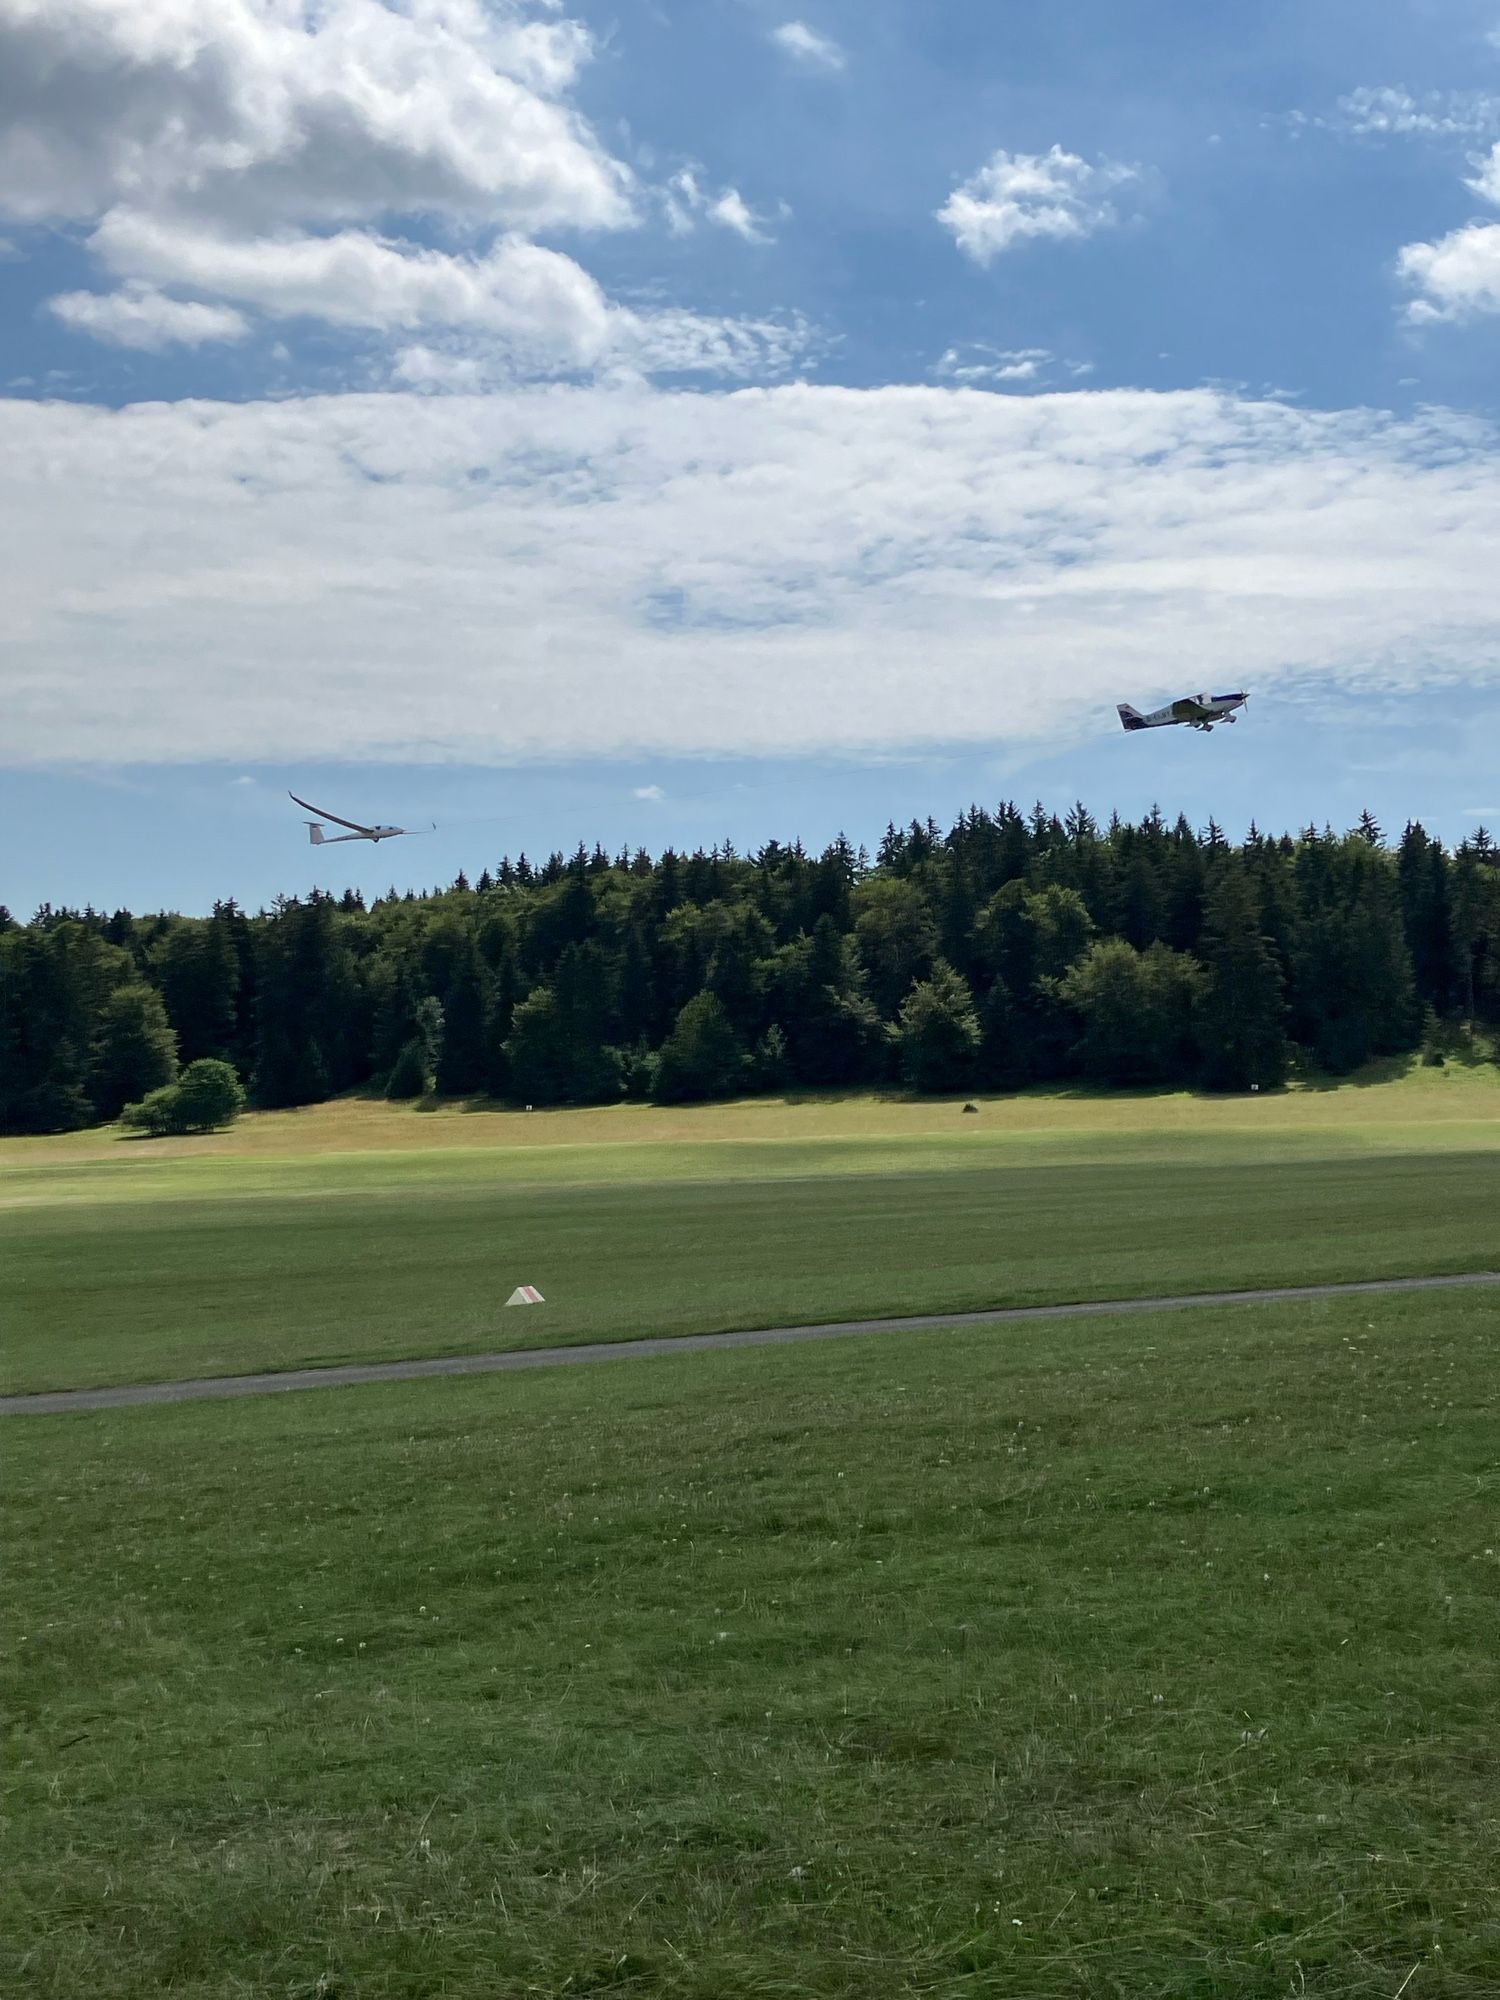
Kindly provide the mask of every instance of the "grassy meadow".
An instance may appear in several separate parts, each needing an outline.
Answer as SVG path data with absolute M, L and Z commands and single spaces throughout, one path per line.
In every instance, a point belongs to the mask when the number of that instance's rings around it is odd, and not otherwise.
M 1045 1091 L 982 1104 L 976 1118 L 956 1104 L 862 1098 L 525 1114 L 343 1102 L 299 1113 L 251 1117 L 221 1136 L 151 1143 L 105 1133 L 0 1143 L 0 1386 L 5 1392 L 846 1317 L 1478 1269 L 1500 1261 L 1500 1070 L 1412 1070 L 1379 1082 L 1220 1101 L 1183 1094 L 1102 1097 Z M 501 1301 L 521 1282 L 539 1285 L 549 1303 L 540 1313 L 504 1313 Z
M 1490 2000 L 1500 1979 L 1499 1790 L 1500 1616 L 1500 1300 L 1480 1293 L 1256 1307 L 615 1364 L 599 1368 L 8 1423 L 3 1660 L 8 1811 L 1 1986 L 34 1997 L 492 2000 L 521 1995 L 1089 2000 L 1149 1994 L 1168 2000 Z

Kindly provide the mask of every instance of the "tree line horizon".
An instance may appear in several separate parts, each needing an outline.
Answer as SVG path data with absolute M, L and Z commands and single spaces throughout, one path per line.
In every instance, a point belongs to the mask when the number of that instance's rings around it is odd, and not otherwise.
M 528 1105 L 709 1099 L 794 1088 L 898 1086 L 936 1095 L 1076 1079 L 1108 1087 L 1276 1088 L 1297 1070 L 1343 1076 L 1375 1058 L 1448 1048 L 1500 1029 L 1500 851 L 1482 827 L 1452 851 L 1413 821 L 1392 845 L 1368 812 L 1354 829 L 1228 840 L 1213 820 L 1201 832 L 1152 808 L 1138 823 L 1005 805 L 962 813 L 945 834 L 933 820 L 888 827 L 874 857 L 840 837 L 819 854 L 774 841 L 745 856 L 728 844 L 690 853 L 587 850 L 513 862 L 427 893 L 286 897 L 252 915 L 226 900 L 205 917 L 43 908 L 21 923 L 0 905 L 0 1132 L 51 1132 L 107 1122 L 199 1060 L 229 1063 L 257 1107 L 303 1106 L 362 1087 L 405 1099 L 435 1093 Z

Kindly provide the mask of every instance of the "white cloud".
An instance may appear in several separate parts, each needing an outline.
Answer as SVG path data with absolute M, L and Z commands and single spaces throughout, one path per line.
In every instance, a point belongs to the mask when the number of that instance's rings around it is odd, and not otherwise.
M 1500 312 L 1500 224 L 1472 222 L 1434 241 L 1410 243 L 1399 252 L 1396 268 L 1401 279 L 1416 295 L 1407 306 L 1405 317 L 1413 326 L 1458 321 L 1477 315 Z M 1488 155 L 1471 158 L 1475 173 L 1464 182 L 1471 192 L 1492 203 L 1500 205 L 1500 146 L 1497 142 Z
M 1330 129 L 1361 137 L 1476 137 L 1500 130 L 1500 96 L 1482 92 L 1429 91 L 1418 96 L 1403 88 L 1384 86 L 1359 88 L 1339 100 L 1334 115 L 1315 121 Z M 1298 122 L 1307 123 L 1305 114 L 1293 114 Z
M 241 340 L 250 331 L 244 315 L 228 307 L 174 299 L 144 285 L 129 285 L 116 292 L 102 295 L 80 290 L 55 296 L 47 302 L 50 310 L 69 327 L 118 346 L 156 351 L 175 344 L 195 347 L 207 343 Z
M 1406 319 L 1415 325 L 1461 320 L 1476 315 L 1500 312 L 1500 223 L 1472 223 L 1432 242 L 1420 242 L 1404 246 L 1396 262 L 1400 278 L 1418 294 L 1406 308 Z
M 414 343 L 399 350 L 391 363 L 391 379 L 400 386 L 427 393 L 477 393 L 493 385 L 494 373 L 483 355 L 465 351 L 433 347 L 425 343 Z
M 515 0 L 410 0 L 403 7 L 376 0 L 0 0 L 0 210 L 27 220 L 87 218 L 123 201 L 140 207 L 183 201 L 222 218 L 283 224 L 291 215 L 325 224 L 395 214 L 446 212 L 527 229 L 558 225 L 619 226 L 631 218 L 630 178 L 560 98 L 591 48 L 586 31 L 566 19 L 536 20 Z
M 963 347 L 949 346 L 933 366 L 931 373 L 938 380 L 965 386 L 975 386 L 987 383 L 1034 383 L 1040 381 L 1054 358 L 1049 350 L 1037 348 L 1014 350 L 997 349 L 981 343 L 970 343 Z
M 781 52 L 803 69 L 828 73 L 842 72 L 846 65 L 846 56 L 838 43 L 800 20 L 791 20 L 772 30 L 771 39 Z
M 614 380 L 673 375 L 706 375 L 734 380 L 773 379 L 787 375 L 815 348 L 814 331 L 797 316 L 775 319 L 712 317 L 670 307 L 641 312 L 621 306 L 609 307 L 605 345 L 589 366 L 603 379 Z M 484 337 L 445 335 L 400 347 L 389 369 L 394 383 L 426 393 L 478 393 L 515 385 L 518 369 L 513 348 Z M 547 372 L 532 353 L 527 373 Z
M 691 233 L 699 217 L 729 229 L 749 242 L 766 243 L 772 240 L 761 219 L 750 208 L 736 187 L 729 187 L 716 195 L 704 186 L 701 168 L 689 164 L 678 170 L 668 181 L 661 193 L 669 227 L 676 236 Z
M 468 397 L 390 393 L 239 405 L 188 403 L 115 409 L 0 401 L 0 591 L 8 608 L 0 693 L 10 763 L 281 758 L 495 759 L 548 755 L 897 751 L 940 742 L 1056 743 L 1109 725 L 1122 690 L 1138 702 L 1197 681 L 1207 657 L 1237 686 L 1339 692 L 1472 681 L 1495 685 L 1500 653 L 1500 456 L 1492 430 L 1469 417 L 1310 411 L 1204 392 L 1004 395 L 926 387 L 859 391 L 798 385 L 713 395 L 557 385 Z
M 1107 161 L 1094 164 L 1055 145 L 1044 155 L 1013 154 L 999 149 L 988 163 L 955 190 L 937 214 L 964 253 L 982 265 L 1018 245 L 1043 238 L 1077 240 L 1117 221 L 1110 193 L 1140 177 L 1137 168 Z
M 669 226 L 674 235 L 690 234 L 707 199 L 700 186 L 697 168 L 684 167 L 671 177 L 662 191 L 662 199 Z
M 74 295 L 59 309 L 76 325 L 118 341 L 134 320 L 145 333 L 146 317 L 129 309 L 131 298 L 155 299 L 161 324 L 179 327 L 178 339 L 236 337 L 246 325 L 234 307 L 179 303 L 151 286 L 204 293 L 279 320 L 308 316 L 332 325 L 409 339 L 392 363 L 397 380 L 426 389 L 475 389 L 514 379 L 518 373 L 555 374 L 623 366 L 650 373 L 713 372 L 736 378 L 784 373 L 812 346 L 812 330 L 798 317 L 745 319 L 705 316 L 670 307 L 639 310 L 610 302 L 584 268 L 564 254 L 511 236 L 478 256 L 429 249 L 362 230 L 232 237 L 202 225 L 121 208 L 105 217 L 89 242 L 102 264 L 127 283 L 127 291 L 88 306 L 89 294 Z
M 739 235 L 747 241 L 761 244 L 770 241 L 759 220 L 752 212 L 736 189 L 730 187 L 710 205 L 707 212 L 711 220 Z
M 204 292 L 256 308 L 271 317 L 313 316 L 332 324 L 381 330 L 414 330 L 429 326 L 483 329 L 566 365 L 585 366 L 597 359 L 608 343 L 608 305 L 594 280 L 572 258 L 517 238 L 504 238 L 482 257 L 460 256 L 385 239 L 367 231 L 348 230 L 325 236 L 291 233 L 243 238 L 133 210 L 117 209 L 105 217 L 90 244 L 107 268 L 129 278 Z
M 137 346 L 240 337 L 252 312 L 274 322 L 310 318 L 385 345 L 394 378 L 415 389 L 477 389 L 515 378 L 625 369 L 777 376 L 808 347 L 808 329 L 795 318 L 737 320 L 611 302 L 576 258 L 532 240 L 542 227 L 615 228 L 639 220 L 640 190 L 564 99 L 592 48 L 587 30 L 563 17 L 555 0 L 0 0 L 0 208 L 30 220 L 92 219 L 89 249 L 122 289 L 67 293 L 53 309 L 73 327 Z M 673 227 L 707 223 L 759 243 L 770 237 L 737 188 L 710 189 L 699 170 L 685 170 L 661 196 Z
M 634 788 L 631 796 L 638 801 L 656 803 L 663 802 L 667 796 L 664 790 L 660 785 L 654 783 Z
M 611 358 L 618 366 L 648 374 L 711 374 L 739 380 L 783 377 L 814 352 L 819 343 L 815 330 L 798 314 L 774 318 L 715 318 L 676 308 L 661 308 L 640 314 L 619 306 L 613 315 Z
M 1488 155 L 1473 159 L 1471 163 L 1475 169 L 1474 175 L 1465 182 L 1471 191 L 1492 204 L 1500 205 L 1500 143 L 1496 143 Z

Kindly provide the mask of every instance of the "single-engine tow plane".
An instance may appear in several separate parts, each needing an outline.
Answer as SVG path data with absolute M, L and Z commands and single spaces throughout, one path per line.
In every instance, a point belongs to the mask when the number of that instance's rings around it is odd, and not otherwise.
M 1245 706 L 1249 694 L 1242 692 L 1212 695 L 1203 693 L 1180 698 L 1157 710 L 1143 715 L 1129 704 L 1119 703 L 1117 712 L 1126 732 L 1183 724 L 1209 733 L 1217 722 L 1235 722 L 1237 710 Z
M 289 792 L 288 796 L 297 804 L 316 817 L 307 821 L 311 844 L 318 845 L 367 840 L 375 843 L 395 837 L 406 837 L 436 829 L 412 829 L 391 825 L 366 825 L 348 820 L 319 808 Z M 335 836 L 327 836 L 322 829 L 325 821 L 349 828 L 348 832 Z

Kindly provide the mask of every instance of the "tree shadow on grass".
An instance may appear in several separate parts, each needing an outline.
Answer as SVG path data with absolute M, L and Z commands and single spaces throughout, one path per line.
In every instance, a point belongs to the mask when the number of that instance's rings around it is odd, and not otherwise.
M 1390 1084 L 1405 1079 L 1419 1066 L 1419 1058 L 1414 1053 L 1375 1059 L 1353 1071 L 1341 1074 L 1323 1071 L 1310 1066 L 1300 1069 L 1295 1079 L 1296 1086 L 1302 1091 L 1320 1094 L 1351 1088 L 1360 1089 Z

